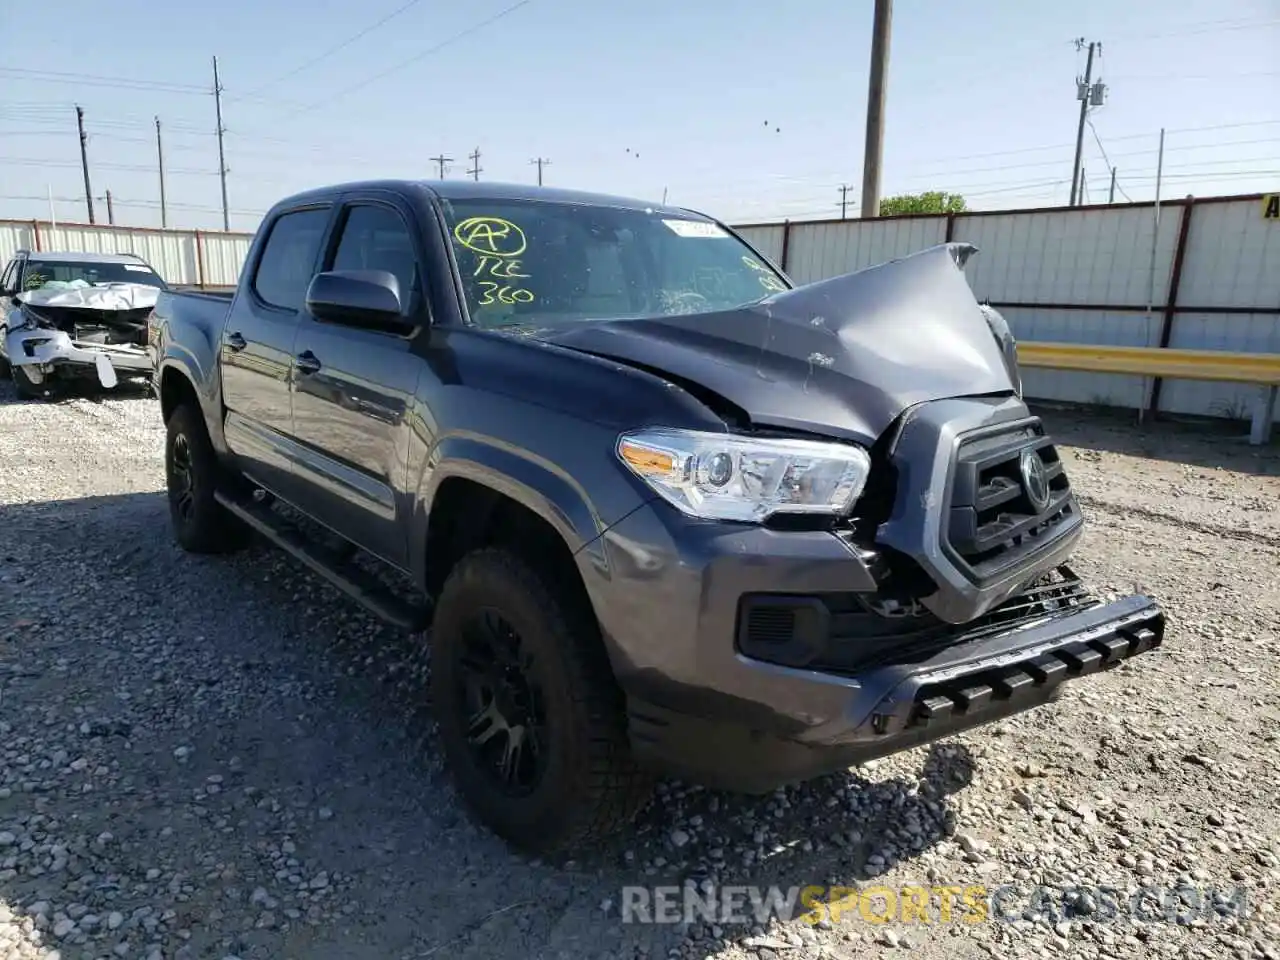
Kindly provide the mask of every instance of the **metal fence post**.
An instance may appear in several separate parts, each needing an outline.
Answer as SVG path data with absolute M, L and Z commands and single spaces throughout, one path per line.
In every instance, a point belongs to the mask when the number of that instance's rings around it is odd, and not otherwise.
M 200 289 L 204 289 L 205 285 L 204 279 L 205 275 L 203 247 L 201 233 L 197 228 L 194 233 L 196 251 L 197 285 Z
M 1171 340 L 1173 324 L 1177 308 L 1177 300 L 1185 259 L 1187 243 L 1192 216 L 1196 201 L 1194 197 L 1188 197 L 1183 202 L 1179 225 L 1179 230 L 1166 300 L 1163 310 L 1159 348 L 1168 348 Z M 1154 419 L 1158 411 L 1163 379 L 1157 376 L 1153 380 L 1146 413 Z

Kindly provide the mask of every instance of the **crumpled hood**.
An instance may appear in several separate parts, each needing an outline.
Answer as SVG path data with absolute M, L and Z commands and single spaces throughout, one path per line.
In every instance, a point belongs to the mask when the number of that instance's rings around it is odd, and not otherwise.
M 905 410 L 918 403 L 957 396 L 1012 393 L 1015 389 L 996 341 L 964 276 L 961 265 L 976 249 L 966 243 L 942 244 L 901 259 L 778 294 L 747 307 L 713 313 L 576 324 L 567 329 L 535 331 L 529 334 L 555 344 L 655 369 L 703 386 L 745 410 L 754 424 L 831 435 L 870 444 Z
M 47 287 L 26 291 L 16 295 L 13 299 L 34 307 L 79 308 L 101 310 L 134 310 L 154 307 L 160 292 L 159 288 L 149 285 L 124 282 L 117 282 L 88 286 Z

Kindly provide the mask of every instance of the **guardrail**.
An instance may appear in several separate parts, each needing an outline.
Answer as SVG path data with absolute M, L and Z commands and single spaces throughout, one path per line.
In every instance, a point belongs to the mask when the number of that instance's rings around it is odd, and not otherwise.
M 1250 437 L 1251 444 L 1260 445 L 1269 441 L 1274 418 L 1277 394 L 1280 389 L 1280 354 L 1262 354 L 1169 348 L 1109 346 L 1025 341 L 1018 344 L 1019 364 L 1025 367 L 1137 375 L 1154 377 L 1255 384 L 1261 386 L 1261 393 L 1254 408 Z

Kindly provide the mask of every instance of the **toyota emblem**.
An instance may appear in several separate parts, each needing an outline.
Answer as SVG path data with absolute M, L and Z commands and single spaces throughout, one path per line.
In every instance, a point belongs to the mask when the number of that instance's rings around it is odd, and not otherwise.
M 1033 450 L 1025 450 L 1020 457 L 1020 471 L 1023 487 L 1031 504 L 1038 514 L 1048 507 L 1050 499 L 1049 481 L 1044 464 L 1037 452 Z

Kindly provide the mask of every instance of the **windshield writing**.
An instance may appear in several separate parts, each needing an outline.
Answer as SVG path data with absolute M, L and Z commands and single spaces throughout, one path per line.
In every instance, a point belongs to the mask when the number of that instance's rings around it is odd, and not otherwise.
M 714 222 L 604 206 L 543 201 L 499 201 L 465 200 L 445 204 L 472 322 L 485 327 L 540 325 L 608 318 L 632 318 L 709 312 L 735 308 L 788 288 L 784 280 L 745 245 Z

